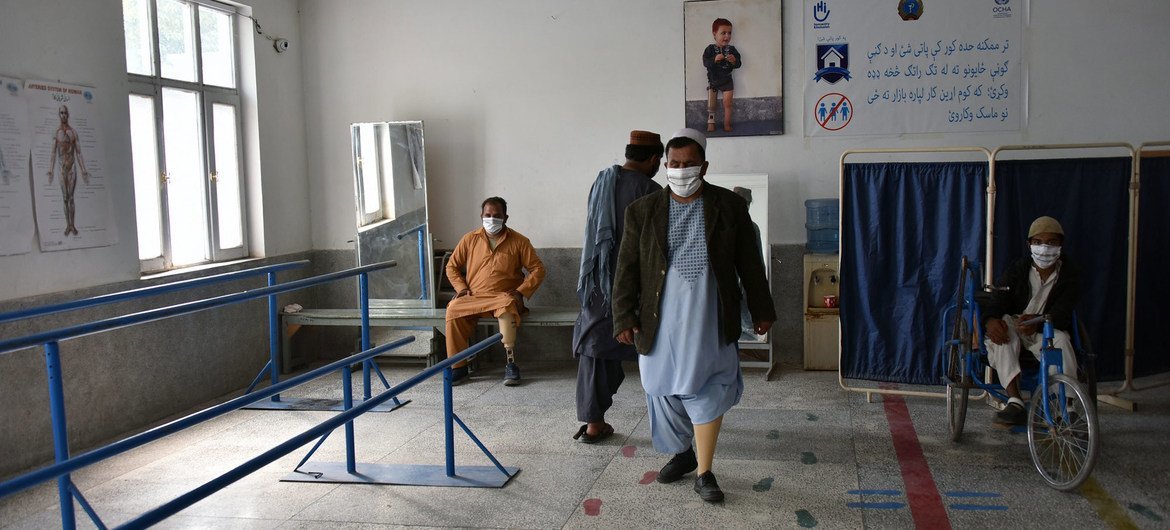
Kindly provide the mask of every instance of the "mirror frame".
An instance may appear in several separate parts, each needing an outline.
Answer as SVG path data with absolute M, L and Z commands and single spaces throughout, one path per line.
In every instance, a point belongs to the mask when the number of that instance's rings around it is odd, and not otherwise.
M 353 175 L 357 229 L 354 245 L 357 264 L 363 266 L 363 242 L 377 230 L 401 217 L 399 211 L 395 217 L 387 217 L 386 188 L 393 189 L 395 179 L 409 178 L 409 187 L 422 193 L 423 220 L 420 224 L 390 236 L 400 241 L 418 241 L 421 232 L 421 247 L 419 254 L 419 269 L 423 277 L 420 281 L 420 298 L 377 298 L 372 284 L 375 277 L 371 274 L 370 299 L 370 308 L 436 308 L 437 285 L 434 268 L 434 243 L 429 228 L 429 200 L 426 179 L 425 142 L 425 129 L 423 121 L 357 122 L 350 124 L 351 156 L 353 160 Z M 382 203 L 379 216 L 373 219 L 365 217 L 362 201 L 363 195 L 362 162 L 359 151 L 359 127 L 369 125 L 417 129 L 417 146 L 410 146 L 411 160 L 409 175 L 399 175 L 399 170 L 387 176 L 381 155 L 382 141 L 378 140 L 378 168 L 379 199 Z M 398 267 L 381 272 L 391 274 L 406 268 L 400 262 Z M 381 234 L 375 237 L 387 238 L 387 234 Z

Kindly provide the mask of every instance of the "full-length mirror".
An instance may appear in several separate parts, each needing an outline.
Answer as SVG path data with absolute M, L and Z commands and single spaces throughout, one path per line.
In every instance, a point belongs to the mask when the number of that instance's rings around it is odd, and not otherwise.
M 358 264 L 363 265 L 392 260 L 397 262 L 397 267 L 371 273 L 369 277 L 369 298 L 372 307 L 434 307 L 433 256 L 432 243 L 428 227 L 425 162 L 422 121 L 354 123 L 351 128 L 357 221 L 356 251 Z
M 759 244 L 759 250 L 770 281 L 770 248 L 767 231 L 768 223 L 768 176 L 764 174 L 729 174 L 717 175 L 713 174 L 704 176 L 706 181 L 734 191 L 743 197 L 748 203 L 749 214 L 752 220 Z M 741 321 L 742 333 L 740 339 L 741 349 L 766 349 L 765 345 L 769 342 L 767 335 L 756 335 L 745 305 L 741 310 Z

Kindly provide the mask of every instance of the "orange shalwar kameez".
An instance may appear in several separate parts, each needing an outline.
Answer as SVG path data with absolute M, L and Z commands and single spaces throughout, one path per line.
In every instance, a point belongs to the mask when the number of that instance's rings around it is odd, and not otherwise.
M 481 228 L 463 235 L 446 266 L 446 274 L 457 293 L 469 289 L 471 294 L 452 299 L 446 309 L 446 345 L 448 357 L 458 354 L 467 348 L 479 317 L 498 317 L 506 313 L 511 313 L 517 326 L 520 322 L 520 308 L 511 294 L 513 290 L 518 291 L 526 298 L 530 298 L 545 278 L 545 269 L 528 238 L 508 227 L 498 236 L 495 250 L 491 248 L 486 231 Z

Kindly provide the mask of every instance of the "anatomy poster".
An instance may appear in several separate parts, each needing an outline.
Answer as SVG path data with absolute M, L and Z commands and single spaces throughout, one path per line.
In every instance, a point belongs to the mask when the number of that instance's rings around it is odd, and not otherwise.
M 32 141 L 31 148 L 33 191 L 41 251 L 51 251 L 113 245 L 118 239 L 113 217 L 109 181 L 105 169 L 104 149 L 96 118 L 97 95 L 93 88 L 45 81 L 26 81 L 25 88 Z
M 31 250 L 34 230 L 31 190 L 28 180 L 29 141 L 27 103 L 23 96 L 22 81 L 0 75 L 0 255 L 24 254 Z
M 1027 0 L 811 0 L 804 3 L 805 69 L 804 115 L 806 136 L 823 136 L 1020 130 L 1026 123 L 1026 88 L 1023 62 L 1023 29 L 1028 10 Z

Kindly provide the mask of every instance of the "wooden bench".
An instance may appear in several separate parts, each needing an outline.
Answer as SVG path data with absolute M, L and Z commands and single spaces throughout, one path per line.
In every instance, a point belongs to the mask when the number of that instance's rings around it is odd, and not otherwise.
M 291 335 L 302 326 L 361 326 L 361 317 L 359 309 L 303 309 L 293 313 L 281 313 L 281 371 L 287 372 L 292 363 L 291 348 Z M 445 308 L 395 308 L 371 308 L 369 312 L 370 328 L 383 327 L 395 329 L 444 332 L 445 326 Z M 577 306 L 549 307 L 530 307 L 529 313 L 523 316 L 521 327 L 573 326 L 580 311 Z M 418 359 L 430 366 L 441 360 L 442 353 L 433 344 L 427 353 L 389 351 L 385 356 L 395 358 Z M 498 322 L 490 318 L 481 318 L 477 325 L 492 328 L 498 327 Z

